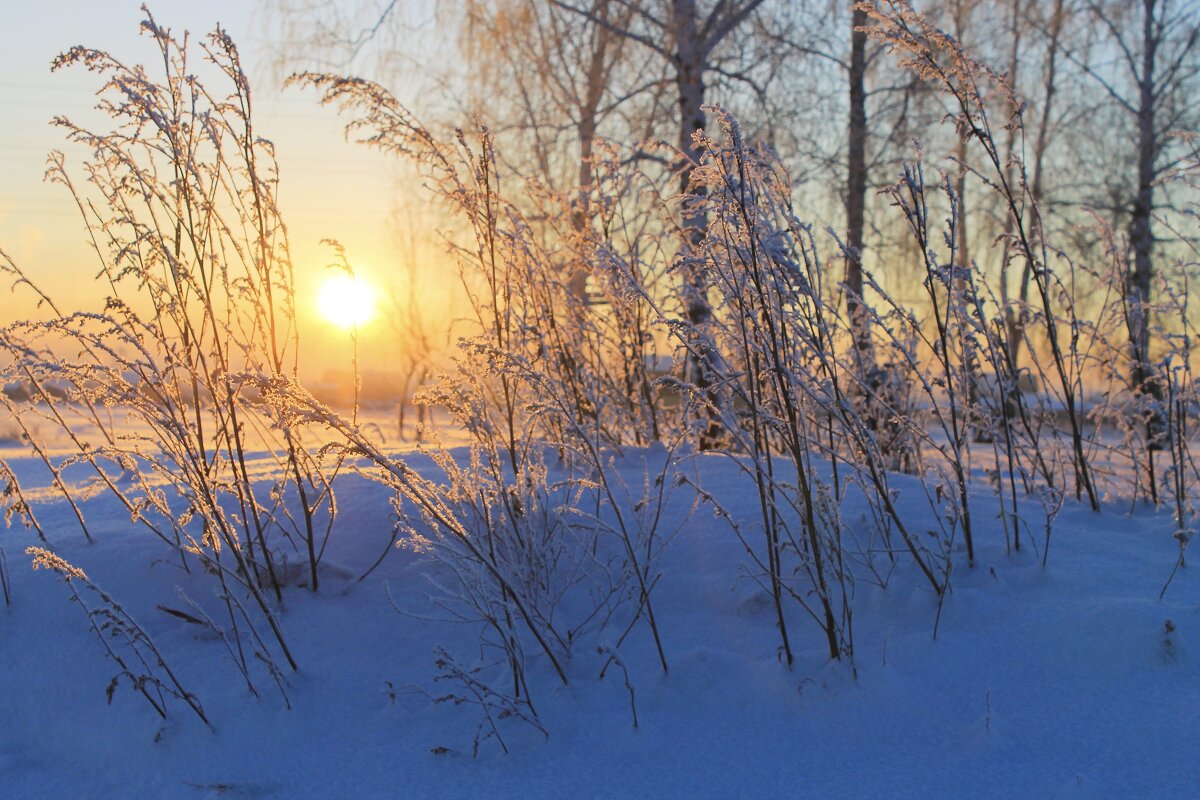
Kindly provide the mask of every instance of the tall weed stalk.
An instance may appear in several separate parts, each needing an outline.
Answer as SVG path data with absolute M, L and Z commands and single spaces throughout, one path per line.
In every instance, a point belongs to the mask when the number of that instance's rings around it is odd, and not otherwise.
M 5 377 L 31 389 L 19 415 L 59 428 L 75 451 L 65 463 L 52 465 L 57 483 L 62 467 L 80 463 L 94 470 L 93 490 L 109 493 L 178 552 L 184 568 L 194 559 L 213 577 L 246 673 L 256 660 L 297 669 L 278 614 L 290 551 L 305 562 L 309 588 L 318 590 L 318 562 L 335 513 L 331 485 L 320 459 L 308 451 L 302 431 L 264 401 L 252 384 L 267 376 L 296 376 L 299 354 L 292 272 L 286 232 L 276 204 L 279 176 L 272 146 L 254 129 L 252 95 L 235 44 L 220 28 L 200 45 L 203 63 L 193 64 L 188 36 L 178 40 L 147 13 L 140 31 L 154 43 L 160 59 L 154 70 L 128 65 L 105 51 L 74 47 L 56 59 L 55 69 L 82 68 L 104 80 L 97 108 L 112 125 L 99 133 L 60 116 L 54 123 L 90 154 L 81 168 L 72 168 L 61 152 L 51 156 L 47 177 L 69 190 L 85 223 L 98 264 L 97 282 L 105 297 L 102 309 L 64 313 L 7 258 L 4 270 L 35 293 L 46 309 L 45 318 L 10 325 L 1 340 L 12 362 Z M 90 426 L 100 433 L 95 438 L 79 434 Z

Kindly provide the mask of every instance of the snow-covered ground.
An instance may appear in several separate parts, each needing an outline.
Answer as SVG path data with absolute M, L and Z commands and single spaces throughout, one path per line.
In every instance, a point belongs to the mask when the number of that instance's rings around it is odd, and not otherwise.
M 387 489 L 351 473 L 337 484 L 340 509 L 319 594 L 293 587 L 284 595 L 283 625 L 301 670 L 287 678 L 291 709 L 266 685 L 259 700 L 249 694 L 218 639 L 157 609 L 182 606 L 179 593 L 212 600 L 205 576 L 183 573 L 160 541 L 130 523 L 128 513 L 103 495 L 82 504 L 96 542 L 85 542 L 67 505 L 45 492 L 35 507 L 55 550 L 104 588 L 147 630 L 183 683 L 204 704 L 211 730 L 177 703 L 165 724 L 127 683 L 105 698 L 115 667 L 55 574 L 31 570 L 24 549 L 37 538 L 21 527 L 0 531 L 13 602 L 0 610 L 0 798 L 383 798 L 748 797 L 765 798 L 1200 797 L 1200 574 L 1181 568 L 1162 601 L 1158 597 L 1179 551 L 1168 515 L 1113 507 L 1098 515 L 1068 502 L 1056 522 L 1048 568 L 1031 547 L 1007 556 L 986 486 L 976 495 L 978 565 L 968 568 L 960 552 L 935 639 L 936 597 L 904 564 L 884 589 L 856 583 L 854 634 L 858 674 L 828 661 L 822 635 L 794 605 L 788 610 L 797 660 L 790 670 L 780 662 L 770 600 L 745 574 L 746 556 L 726 525 L 702 507 L 684 522 L 663 560 L 653 599 L 671 672 L 663 676 L 646 625 L 636 627 L 619 651 L 629 679 L 590 652 L 577 653 L 565 687 L 534 657 L 530 681 L 547 737 L 518 720 L 500 720 L 509 755 L 490 739 L 471 757 L 479 712 L 474 706 L 430 702 L 446 688 L 435 683 L 434 649 L 438 644 L 467 661 L 478 656 L 478 630 L 440 620 L 428 600 L 428 556 L 396 548 L 365 581 L 356 580 L 390 541 L 392 522 Z M 737 514 L 751 514 L 752 494 L 728 459 L 709 455 L 694 460 L 696 472 Z M 5 454 L 28 487 L 37 484 L 38 464 L 12 447 Z M 679 489 L 669 513 L 685 515 L 690 501 Z M 902 495 L 916 486 L 896 478 Z M 639 725 L 632 727 L 631 690 Z

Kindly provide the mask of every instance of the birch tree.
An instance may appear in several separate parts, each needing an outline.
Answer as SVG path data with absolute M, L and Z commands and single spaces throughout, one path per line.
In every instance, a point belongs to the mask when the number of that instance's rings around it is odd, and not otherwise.
M 850 18 L 850 54 L 848 68 L 848 97 L 849 103 L 847 149 L 847 181 L 845 202 L 847 233 L 847 253 L 844 279 L 847 297 L 847 311 L 859 360 L 865 361 L 868 357 L 870 339 L 865 310 L 861 307 L 864 301 L 863 258 L 866 199 L 868 182 L 868 169 L 866 147 L 868 130 L 866 78 L 867 64 L 867 16 L 866 8 L 854 2 Z
M 1036 128 L 1030 156 L 1032 171 L 1030 182 L 1032 199 L 1039 212 L 1030 223 L 1042 226 L 1045 212 L 1041 209 L 1046 193 L 1047 154 L 1053 138 L 1062 76 L 1063 47 L 1067 24 L 1076 13 L 1076 3 L 1071 0 L 1052 0 L 1048 10 L 1036 0 L 1011 0 L 1010 53 L 1008 79 L 1014 87 L 1021 87 L 1021 65 L 1029 61 L 1029 52 L 1035 47 L 1029 40 L 1040 33 L 1043 40 L 1041 51 L 1040 79 L 1031 102 L 1031 112 Z M 1009 275 L 1011 261 L 1007 247 L 1000 269 L 999 291 L 1004 309 L 1009 362 L 1017 365 L 1028 320 L 1028 306 L 1034 265 L 1031 259 L 1023 259 L 1015 304 L 1011 295 Z M 1009 127 L 1005 144 L 1008 163 L 1013 165 L 1017 140 L 1016 127 Z M 1013 218 L 1006 214 L 1004 231 L 1006 242 L 1012 232 Z
M 653 2 L 613 1 L 631 13 L 627 23 L 619 24 L 598 14 L 596 10 L 574 0 L 549 0 L 552 4 L 636 44 L 653 54 L 671 69 L 677 108 L 677 145 L 680 156 L 679 185 L 682 194 L 702 195 L 703 187 L 692 185 L 692 170 L 699 158 L 693 135 L 705 129 L 708 81 L 718 68 L 718 49 L 747 27 L 765 0 L 657 0 Z M 703 202 L 688 202 L 680 215 L 683 233 L 678 261 L 683 278 L 682 291 L 686 317 L 695 329 L 704 330 L 713 316 L 703 264 L 697 253 L 707 227 L 707 213 Z M 703 391 L 714 378 L 713 364 L 703 355 L 704 345 L 696 345 L 689 358 L 692 378 Z M 711 427 L 700 443 L 710 443 L 719 433 Z M 731 70 L 720 70 L 727 77 L 746 79 Z
M 1130 265 L 1125 279 L 1126 317 L 1132 364 L 1131 388 L 1152 402 L 1146 417 L 1147 437 L 1152 448 L 1161 447 L 1166 425 L 1160 407 L 1164 392 L 1152 368 L 1150 311 L 1155 270 L 1155 214 L 1161 203 L 1160 177 L 1179 164 L 1171 134 L 1176 131 L 1196 129 L 1200 117 L 1200 7 L 1189 0 L 1142 0 L 1136 3 L 1089 0 L 1087 7 L 1104 34 L 1107 46 L 1096 60 L 1081 65 L 1117 109 L 1133 124 L 1136 174 L 1131 196 L 1127 198 Z

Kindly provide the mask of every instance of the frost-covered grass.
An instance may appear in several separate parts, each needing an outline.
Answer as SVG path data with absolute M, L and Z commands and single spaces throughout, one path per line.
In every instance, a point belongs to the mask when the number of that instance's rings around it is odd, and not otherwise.
M 10 525 L 0 539 L 0 771 L 17 796 L 746 796 L 1194 796 L 1200 776 L 1188 748 L 1198 693 L 1200 584 L 1184 559 L 1194 525 L 1196 383 L 1191 372 L 1187 287 L 1165 287 L 1154 381 L 1128 384 L 1120 253 L 1102 267 L 1078 265 L 1046 243 L 1021 165 L 997 158 L 988 102 L 1019 132 L 1020 109 L 997 76 L 909 12 L 881 21 L 880 35 L 960 109 L 957 121 L 990 162 L 995 198 L 1014 218 L 1005 256 L 1033 263 L 1038 303 L 1018 309 L 956 250 L 959 207 L 950 181 L 927 185 L 919 157 L 888 191 L 921 262 L 922 308 L 903 306 L 870 276 L 853 320 L 835 266 L 855 255 L 799 217 L 777 155 L 744 140 L 735 118 L 714 108 L 714 135 L 699 134 L 681 231 L 667 181 L 630 167 L 616 147 L 598 149 L 594 185 L 559 195 L 533 182 L 511 190 L 484 126 L 442 142 L 380 86 L 357 78 L 307 74 L 296 79 L 350 115 L 349 131 L 388 153 L 414 160 L 462 232 L 447 241 L 462 270 L 469 322 L 444 372 L 416 398 L 438 423 L 415 445 L 398 446 L 387 421 L 326 407 L 303 386 L 287 234 L 273 201 L 279 175 L 270 144 L 253 133 L 250 90 L 233 44 L 220 30 L 206 40 L 204 81 L 189 66 L 187 41 L 146 20 L 164 57 L 159 78 L 101 51 L 75 48 L 58 61 L 103 74 L 114 130 L 93 132 L 59 121 L 93 156 L 78 173 L 56 154 L 50 174 L 69 188 L 96 243 L 102 308 L 61 310 L 0 250 L 0 270 L 38 302 L 42 316 L 0 328 L 4 384 L 0 507 Z M 1113 299 L 1091 320 L 1076 313 L 1083 273 Z
M 156 607 L 184 608 L 179 590 L 209 605 L 202 579 L 162 559 L 162 543 L 131 528 L 126 511 L 104 496 L 84 503 L 96 543 L 65 532 L 56 549 L 114 596 L 147 631 L 213 721 L 212 729 L 183 713 L 162 721 L 123 684 L 108 704 L 104 691 L 115 668 L 53 576 L 24 568 L 21 547 L 35 539 L 18 528 L 5 533 L 15 602 L 1 613 L 0 770 L 9 797 L 536 797 L 697 796 L 1192 797 L 1200 782 L 1190 743 L 1200 698 L 1200 578 L 1185 568 L 1161 602 L 1156 598 L 1176 552 L 1171 519 L 1143 510 L 1129 517 L 1116 508 L 1097 514 L 1070 502 L 1058 519 L 1054 560 L 1044 569 L 1034 551 L 1006 555 L 992 521 L 982 523 L 977 567 L 956 573 L 934 641 L 936 598 L 912 568 L 902 567 L 885 591 L 863 583 L 855 587 L 857 681 L 829 656 L 815 626 L 794 637 L 795 664 L 782 666 L 769 594 L 746 577 L 742 551 L 723 524 L 704 511 L 691 517 L 664 558 L 655 604 L 672 672 L 662 675 L 649 631 L 637 629 L 619 649 L 640 723 L 634 731 L 625 675 L 611 666 L 602 680 L 603 656 L 579 649 L 568 667 L 570 686 L 559 686 L 544 658 L 529 659 L 544 736 L 515 718 L 498 721 L 511 755 L 489 739 L 471 759 L 479 707 L 429 701 L 457 687 L 433 680 L 436 645 L 464 659 L 479 650 L 480 625 L 446 623 L 429 603 L 436 560 L 409 550 L 393 553 L 364 582 L 355 581 L 388 542 L 387 491 L 358 476 L 344 476 L 338 486 L 341 508 L 320 594 L 290 592 L 280 616 L 302 670 L 289 678 L 290 712 L 275 695 L 252 699 L 218 640 Z M 755 513 L 749 483 L 727 459 L 698 456 L 688 467 L 720 492 L 730 513 L 747 518 Z M 47 501 L 36 509 L 49 528 L 70 531 L 71 516 L 61 503 Z M 619 464 L 628 481 L 640 475 L 639 451 Z M 899 480 L 901 499 L 918 489 L 914 480 Z M 843 515 L 849 526 L 860 524 L 851 501 Z M 685 514 L 688 502 L 679 496 L 670 513 Z M 430 462 L 417 458 L 418 468 L 436 475 Z

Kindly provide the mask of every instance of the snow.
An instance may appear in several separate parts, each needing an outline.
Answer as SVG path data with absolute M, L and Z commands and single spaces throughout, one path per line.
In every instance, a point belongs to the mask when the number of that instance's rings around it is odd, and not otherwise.
M 653 600 L 671 672 L 663 676 L 648 628 L 640 623 L 618 650 L 632 685 L 639 727 L 632 727 L 629 689 L 615 665 L 600 679 L 605 657 L 579 647 L 564 687 L 544 660 L 531 658 L 530 686 L 548 738 L 519 720 L 499 721 L 509 755 L 490 739 L 471 757 L 479 709 L 429 701 L 447 688 L 435 682 L 434 648 L 440 645 L 468 664 L 479 656 L 477 628 L 445 622 L 429 601 L 430 557 L 398 547 L 363 581 L 356 579 L 385 549 L 393 530 L 388 489 L 350 473 L 336 484 L 341 511 L 325 561 L 321 592 L 288 588 L 281 617 L 301 671 L 286 678 L 291 710 L 262 674 L 255 677 L 262 698 L 252 697 L 215 636 L 157 610 L 158 604 L 181 608 L 180 590 L 200 603 L 213 602 L 205 576 L 183 573 L 162 542 L 130 522 L 126 512 L 105 495 L 82 503 L 95 543 L 86 543 L 67 504 L 46 491 L 34 505 L 55 550 L 116 598 L 145 629 L 214 723 L 210 730 L 178 702 L 164 723 L 126 682 L 107 703 L 105 690 L 115 670 L 61 580 L 47 570 L 31 571 L 24 548 L 39 542 L 19 526 L 0 533 L 14 597 L 0 618 L 0 798 L 46 798 L 705 797 L 939 797 L 1200 798 L 1200 762 L 1193 751 L 1200 692 L 1200 580 L 1193 567 L 1181 569 L 1161 601 L 1159 594 L 1179 553 L 1168 514 L 1113 506 L 1098 515 L 1069 500 L 1057 520 L 1047 568 L 1032 547 L 1007 555 L 988 489 L 976 486 L 978 564 L 970 569 L 960 552 L 935 632 L 938 600 L 915 571 L 901 561 L 886 588 L 856 582 L 854 633 L 857 672 L 828 660 L 822 635 L 794 603 L 787 610 L 797 661 L 790 671 L 779 661 L 771 600 L 747 575 L 746 555 L 726 525 L 702 507 L 686 518 L 690 498 L 679 488 L 668 509 L 682 525 L 663 558 Z M 736 515 L 753 515 L 753 491 L 729 458 L 706 454 L 688 465 Z M 38 459 L 10 448 L 5 455 L 27 488 L 47 479 Z M 641 480 L 641 454 L 633 450 L 620 465 L 632 486 Z M 895 477 L 901 495 L 919 491 L 912 479 Z M 859 519 L 849 498 L 842 519 Z M 411 464 L 428 471 L 429 459 L 413 457 Z

